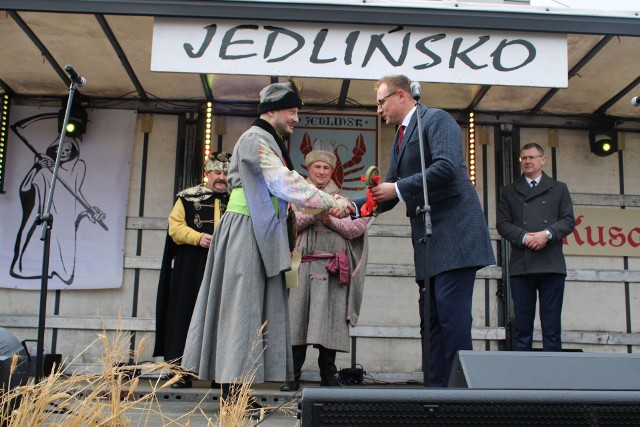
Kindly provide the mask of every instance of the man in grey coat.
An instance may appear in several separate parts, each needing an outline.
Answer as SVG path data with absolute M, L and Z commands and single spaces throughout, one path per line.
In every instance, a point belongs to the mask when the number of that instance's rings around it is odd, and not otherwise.
M 498 206 L 497 219 L 497 229 L 500 235 L 511 244 L 512 250 L 509 263 L 509 272 L 515 315 L 514 350 L 531 351 L 537 292 L 540 302 L 540 316 L 543 338 L 543 350 L 548 351 L 561 351 L 561 314 L 566 273 L 566 267 L 563 252 L 563 238 L 572 232 L 575 226 L 575 221 L 570 194 L 565 184 L 551 178 L 542 171 L 546 158 L 542 147 L 534 142 L 521 147 L 520 158 L 523 174 L 514 183 L 503 188 Z
M 400 126 L 390 154 L 390 165 L 384 182 L 372 188 L 372 193 L 381 213 L 391 209 L 399 202 L 404 202 L 411 226 L 416 281 L 422 290 L 425 279 L 425 230 L 424 215 L 417 215 L 416 208 L 424 206 L 419 139 L 419 132 L 423 135 L 427 185 L 433 230 L 429 243 L 430 329 L 430 350 L 429 385 L 435 387 L 446 387 L 457 351 L 472 349 L 471 328 L 472 322 L 471 307 L 476 271 L 495 262 L 487 225 L 476 191 L 470 180 L 463 154 L 460 128 L 454 119 L 445 111 L 415 103 L 412 97 L 411 82 L 405 75 L 383 77 L 376 83 L 378 112 L 386 123 Z M 421 334 L 424 340 L 423 295 L 421 291 L 419 301 L 421 321 Z M 365 200 L 356 200 L 359 213 Z M 421 116 L 421 129 L 417 125 L 417 113 Z
M 234 148 L 227 180 L 231 193 L 227 208 L 213 234 L 203 278 L 190 324 L 181 367 L 199 374 L 200 379 L 211 379 L 223 384 L 244 382 L 253 376 L 253 383 L 292 381 L 293 367 L 284 272 L 291 269 L 291 253 L 287 230 L 287 211 L 290 203 L 302 208 L 317 209 L 336 216 L 345 217 L 352 211 L 346 199 L 325 193 L 307 183 L 294 169 L 283 138 L 291 134 L 298 121 L 298 109 L 303 105 L 295 82 L 270 84 L 261 91 L 258 109 L 260 116 L 239 139 Z

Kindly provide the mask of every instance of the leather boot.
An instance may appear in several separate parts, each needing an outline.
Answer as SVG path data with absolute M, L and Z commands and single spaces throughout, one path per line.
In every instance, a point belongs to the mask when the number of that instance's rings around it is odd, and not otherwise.
M 319 384 L 322 386 L 341 386 L 338 380 L 337 375 L 337 369 L 335 364 L 336 352 L 337 351 L 333 350 L 327 349 L 323 347 L 319 347 L 318 365 L 320 370 L 321 383 Z
M 222 383 L 220 384 L 221 394 L 221 399 L 223 399 L 227 400 L 229 397 L 231 393 L 231 383 Z
M 289 392 L 294 391 L 298 391 L 300 388 L 300 382 L 302 366 L 303 366 L 306 358 L 307 345 L 298 345 L 296 346 L 292 346 L 293 359 L 294 381 L 284 383 L 280 388 L 281 391 Z

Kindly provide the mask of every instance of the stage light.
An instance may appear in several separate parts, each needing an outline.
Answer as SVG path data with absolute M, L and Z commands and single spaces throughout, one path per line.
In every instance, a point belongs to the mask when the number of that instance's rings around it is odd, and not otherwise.
M 70 115 L 67 124 L 66 131 L 66 135 L 70 137 L 77 137 L 83 135 L 86 131 L 88 119 L 87 111 L 82 107 L 74 103 L 71 108 Z M 62 125 L 64 124 L 64 119 L 66 111 L 66 106 L 59 111 L 58 116 L 58 132 L 60 133 L 62 129 Z
M 6 155 L 9 123 L 9 110 L 10 102 L 9 95 L 3 93 L 0 108 L 0 193 L 4 193 L 5 170 L 6 162 Z
M 470 179 L 474 186 L 476 185 L 476 176 L 475 143 L 475 115 L 472 111 L 469 114 L 469 124 L 467 142 L 468 163 L 469 167 L 469 173 Z
M 211 152 L 212 136 L 211 137 L 212 132 L 213 112 L 213 106 L 211 102 L 207 102 L 204 109 L 205 113 L 205 123 L 204 146 L 204 161 L 206 162 L 209 157 L 209 153 Z
M 618 151 L 618 146 L 617 131 L 614 129 L 615 125 L 615 120 L 609 117 L 603 115 L 599 115 L 594 118 L 590 127 L 589 134 L 589 142 L 591 152 L 596 155 L 602 157 L 608 156 Z

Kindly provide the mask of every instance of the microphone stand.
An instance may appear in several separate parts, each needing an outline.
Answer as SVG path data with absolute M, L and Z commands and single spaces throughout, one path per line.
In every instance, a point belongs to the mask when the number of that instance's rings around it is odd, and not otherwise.
M 41 240 L 44 241 L 41 283 L 39 314 L 36 361 L 35 378 L 37 384 L 43 376 L 44 342 L 46 315 L 46 307 L 48 287 L 49 263 L 51 232 L 53 224 L 53 217 L 51 213 L 53 198 L 61 157 L 62 146 L 66 133 L 66 129 L 68 122 L 73 99 L 77 86 L 77 79 L 71 79 L 71 83 L 69 89 L 69 97 L 67 105 L 58 145 L 55 164 L 51 181 L 51 184 L 45 209 L 43 213 L 37 216 L 36 223 L 42 226 Z
M 423 298 L 423 319 L 424 323 L 423 328 L 424 338 L 422 341 L 422 351 L 423 379 L 424 387 L 429 387 L 430 355 L 430 304 L 431 294 L 430 290 L 429 255 L 429 240 L 432 236 L 431 209 L 428 200 L 428 191 L 426 175 L 426 167 L 424 150 L 423 136 L 421 124 L 420 103 L 419 105 L 420 94 L 418 93 L 413 95 L 416 107 L 416 112 L 417 126 L 419 138 L 421 164 L 422 170 L 422 182 L 424 202 L 424 206 L 416 208 L 416 217 L 423 215 L 424 219 L 425 233 L 424 237 L 418 241 L 418 244 L 424 244 L 424 275 L 423 286 L 421 290 Z

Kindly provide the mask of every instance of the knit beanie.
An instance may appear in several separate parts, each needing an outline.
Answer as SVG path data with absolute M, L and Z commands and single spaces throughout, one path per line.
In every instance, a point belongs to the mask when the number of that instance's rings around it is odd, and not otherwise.
M 335 169 L 337 161 L 337 158 L 333 151 L 333 144 L 317 139 L 312 143 L 313 151 L 309 152 L 305 157 L 305 164 L 308 168 L 312 164 L 318 161 L 322 161 L 330 165 L 332 169 Z
M 291 81 L 285 83 L 274 83 L 262 89 L 260 93 L 260 102 L 258 108 L 258 113 L 262 114 L 266 112 L 294 108 L 301 108 L 303 104 L 302 100 L 295 82 Z

